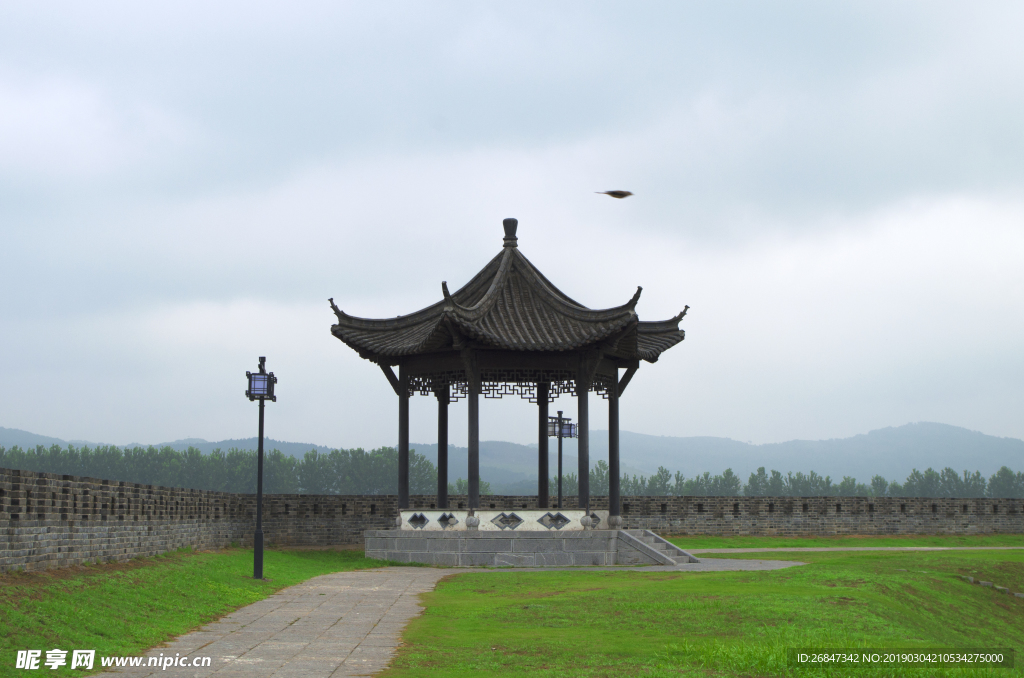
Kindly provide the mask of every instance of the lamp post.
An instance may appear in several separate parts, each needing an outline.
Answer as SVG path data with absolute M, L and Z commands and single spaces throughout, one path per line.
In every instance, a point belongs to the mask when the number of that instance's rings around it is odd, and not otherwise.
M 558 447 L 557 464 L 558 468 L 557 485 L 557 508 L 562 509 L 562 438 L 573 438 L 577 437 L 577 426 L 571 423 L 571 419 L 562 416 L 563 411 L 558 411 L 557 417 L 549 417 L 548 435 L 552 437 L 557 437 L 558 441 Z
M 273 373 L 267 373 L 265 369 L 265 357 L 259 357 L 259 372 L 253 373 L 247 371 L 248 387 L 246 394 L 250 401 L 259 400 L 259 427 L 258 450 L 256 526 L 254 537 L 254 579 L 263 579 L 263 541 L 262 518 L 263 467 L 264 405 L 266 399 L 276 402 L 276 397 L 274 393 L 274 385 L 278 382 Z

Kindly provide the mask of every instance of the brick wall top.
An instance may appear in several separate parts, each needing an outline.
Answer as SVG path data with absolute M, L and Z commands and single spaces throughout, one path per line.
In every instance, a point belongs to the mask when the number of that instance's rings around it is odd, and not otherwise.
M 84 504 L 108 504 L 107 512 L 115 512 L 120 504 L 144 504 L 171 510 L 184 507 L 220 508 L 245 505 L 255 501 L 255 495 L 148 485 L 85 477 L 0 468 L 0 511 L 16 505 L 24 508 L 27 499 L 37 508 L 61 508 L 60 501 Z M 775 512 L 856 512 L 860 511 L 939 512 L 991 509 L 1012 513 L 1024 512 L 1024 499 L 962 498 L 856 497 L 763 497 L 623 496 L 622 502 L 623 513 L 659 513 L 724 510 L 746 513 Z M 393 495 L 281 495 L 264 495 L 264 501 L 293 503 L 297 506 L 342 501 L 376 506 L 375 510 L 397 510 L 397 497 Z M 537 495 L 482 495 L 482 508 L 523 509 L 538 509 Z M 411 508 L 435 508 L 435 495 L 412 495 L 410 499 Z M 467 495 L 449 495 L 449 508 L 464 508 L 469 505 Z M 608 509 L 608 496 L 591 497 L 591 509 Z M 564 508 L 577 508 L 577 497 L 563 497 Z M 548 502 L 549 507 L 555 507 L 557 498 L 553 495 Z

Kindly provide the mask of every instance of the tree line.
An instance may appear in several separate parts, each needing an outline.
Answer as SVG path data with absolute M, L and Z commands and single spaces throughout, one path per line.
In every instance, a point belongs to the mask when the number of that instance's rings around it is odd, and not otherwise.
M 896 480 L 889 481 L 880 475 L 873 476 L 870 484 L 860 483 L 853 477 L 845 476 L 838 484 L 828 476 L 820 476 L 815 471 L 783 474 L 776 470 L 766 471 L 763 466 L 751 474 L 746 485 L 730 468 L 713 477 L 708 471 L 689 479 L 679 472 L 673 473 L 661 466 L 651 477 L 622 475 L 620 490 L 622 496 L 835 496 L 892 497 L 1024 498 L 1024 473 L 1012 471 L 1004 465 L 987 480 L 979 471 L 959 473 L 948 467 L 939 472 L 929 468 L 922 472 L 914 468 L 902 484 Z M 590 472 L 590 493 L 594 496 L 608 495 L 609 483 L 608 463 L 601 459 Z M 578 495 L 578 476 L 573 473 L 563 477 L 563 496 Z M 551 487 L 555 488 L 556 479 L 551 479 Z
M 0 447 L 0 467 L 49 473 L 75 475 L 143 484 L 251 494 L 256 492 L 257 455 L 255 451 L 232 448 L 225 452 L 218 449 L 206 455 L 194 447 L 179 451 L 169 447 L 121 448 L 114 446 L 82 447 L 55 445 L 24 450 L 17 446 L 7 449 Z M 382 447 L 368 451 L 361 449 L 338 449 L 325 454 L 312 449 L 300 459 L 284 454 L 277 449 L 264 453 L 264 493 L 276 494 L 397 494 L 398 455 L 396 448 Z M 436 469 L 429 459 L 410 451 L 410 491 L 414 494 L 436 494 Z
M 753 472 L 744 488 L 744 494 L 748 496 L 847 496 L 892 497 L 1024 498 L 1024 472 L 1015 472 L 1003 465 L 999 470 L 986 480 L 979 471 L 970 472 L 964 469 L 961 474 L 949 466 L 939 471 L 929 468 L 922 472 L 914 468 L 902 483 L 895 479 L 890 481 L 880 475 L 874 475 L 869 484 L 859 483 L 854 477 L 846 476 L 838 483 L 834 483 L 829 476 L 822 477 L 812 472 L 806 476 L 801 473 L 789 473 L 785 476 L 775 469 L 766 474 L 764 466 Z
M 912 471 L 902 483 L 876 475 L 866 484 L 846 475 L 837 483 L 816 473 L 766 471 L 763 466 L 750 475 L 746 485 L 730 468 L 715 476 L 707 472 L 690 478 L 661 466 L 653 476 L 623 475 L 620 482 L 622 496 L 855 496 L 880 497 L 962 497 L 1024 498 L 1024 473 L 1015 473 L 1005 466 L 987 479 L 978 471 L 957 473 L 954 469 Z M 82 476 L 144 484 L 253 494 L 256 490 L 257 455 L 255 451 L 232 448 L 225 452 L 218 449 L 207 455 L 193 447 L 180 451 L 172 448 L 99 446 L 95 448 L 54 445 L 48 448 L 40 445 L 30 449 L 0 447 L 0 467 L 50 473 Z M 337 449 L 325 454 L 312 449 L 300 459 L 274 450 L 264 454 L 264 491 L 269 494 L 397 494 L 398 453 L 394 447 L 372 449 Z M 436 494 L 437 469 L 429 459 L 410 450 L 410 490 L 411 494 Z M 594 496 L 608 495 L 609 484 L 608 462 L 600 460 L 590 472 L 590 494 Z M 577 496 L 579 482 L 575 472 L 563 477 L 563 496 Z M 461 477 L 448 485 L 450 494 L 467 494 L 468 482 Z M 481 480 L 480 494 L 491 494 L 491 485 Z M 550 479 L 551 494 L 557 492 L 557 478 Z
M 722 474 L 713 476 L 708 472 L 693 478 L 686 478 L 679 472 L 672 474 L 667 468 L 659 467 L 658 472 L 650 476 L 622 475 L 620 482 L 620 495 L 625 496 L 736 496 L 741 494 L 743 489 L 742 481 L 731 469 L 727 469 Z M 590 471 L 589 489 L 592 496 L 606 496 L 609 492 L 610 469 L 607 462 L 600 459 Z M 563 476 L 563 496 L 578 496 L 578 478 L 576 472 Z M 552 478 L 550 486 L 552 493 L 556 493 L 557 479 Z

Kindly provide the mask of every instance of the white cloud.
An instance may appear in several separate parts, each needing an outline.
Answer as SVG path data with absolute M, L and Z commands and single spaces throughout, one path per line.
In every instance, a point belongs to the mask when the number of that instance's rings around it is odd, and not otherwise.
M 941 420 L 1001 435 L 1023 436 L 1015 415 L 1022 404 L 1020 338 L 1024 333 L 1023 204 L 963 197 L 937 201 L 911 200 L 854 218 L 842 218 L 799 235 L 764 234 L 740 248 L 650 233 L 624 234 L 608 223 L 522 221 L 522 248 L 555 283 L 592 307 L 621 303 L 639 282 L 646 288 L 638 310 L 645 319 L 668 318 L 688 303 L 687 340 L 652 366 L 644 365 L 623 401 L 624 428 L 663 435 L 721 435 L 760 441 L 838 436 L 916 420 Z M 248 296 L 220 300 L 215 289 L 190 301 L 158 301 L 146 307 L 71 314 L 55 308 L 49 318 L 13 324 L 0 349 L 21 358 L 2 397 L 9 425 L 73 437 L 127 441 L 190 436 L 221 438 L 246 435 L 251 417 L 241 394 L 242 374 L 263 354 L 281 379 L 281 400 L 274 408 L 275 437 L 346 446 L 390 444 L 394 436 L 394 397 L 379 371 L 328 334 L 333 319 L 324 300 L 330 295 L 352 312 L 373 317 L 408 313 L 436 300 L 441 278 L 460 285 L 499 249 L 500 229 L 496 218 L 465 229 L 478 205 L 448 224 L 434 216 L 438 240 L 417 231 L 417 200 L 386 218 L 407 227 L 361 238 L 329 233 L 313 257 L 308 280 L 275 301 Z M 484 407 L 484 437 L 530 442 L 533 432 L 528 404 L 504 401 Z M 268 195 L 267 224 L 288 205 L 321 204 L 335 194 L 336 184 L 329 181 Z M 299 275 L 307 250 L 271 240 L 265 251 L 283 264 L 253 277 Z M 255 220 L 262 203 L 234 203 L 241 215 L 219 204 L 197 223 Z M 413 407 L 414 439 L 432 440 L 433 405 L 418 398 Z M 88 400 L 62 388 L 66 382 L 89 385 Z M 444 245 L 457 236 L 469 242 L 452 255 Z M 322 262 L 335 258 L 340 273 L 323 275 Z M 460 425 L 452 424 L 452 440 L 464 439 Z M 576 405 L 568 398 L 560 405 L 571 414 Z
M 755 240 L 743 251 L 689 250 L 681 263 L 691 310 L 688 341 L 665 364 L 679 364 L 679 373 L 655 375 L 661 365 L 647 372 L 652 383 L 642 429 L 661 433 L 716 434 L 763 441 L 848 435 L 872 428 L 918 420 L 939 420 L 1005 435 L 1021 436 L 1024 432 L 1009 413 L 1024 402 L 1024 393 L 1013 383 L 1024 367 L 1018 349 L 1024 330 L 1024 274 L 1018 264 L 1024 255 L 1024 204 L 965 199 L 900 203 L 809 236 Z M 653 271 L 665 270 L 672 257 L 667 255 L 647 265 Z M 677 397 L 669 397 L 672 383 L 680 387 Z M 986 389 L 998 398 L 978 398 Z M 688 413 L 685 418 L 673 418 L 673 411 Z
M 614 6 L 450 7 L 302 5 L 285 9 L 166 7 L 102 4 L 68 7 L 74 18 L 59 26 L 26 5 L 0 27 L 0 220 L 3 229 L 0 355 L 11 356 L 0 423 L 54 435 L 120 441 L 245 435 L 252 421 L 239 376 L 263 353 L 282 377 L 282 399 L 274 408 L 275 437 L 364 446 L 394 442 L 394 399 L 379 372 L 329 336 L 328 296 L 358 316 L 406 314 L 438 299 L 441 279 L 460 286 L 499 250 L 503 216 L 519 217 L 522 250 L 566 292 L 592 307 L 619 305 L 643 284 L 642 318 L 669 318 L 689 303 L 688 340 L 637 376 L 623 402 L 623 427 L 652 433 L 724 435 L 760 441 L 840 435 L 926 418 L 1019 437 L 1022 375 L 1022 128 L 1024 60 L 1014 6 L 768 6 L 652 4 L 623 14 Z M 504 402 L 484 408 L 484 436 L 526 441 L 533 437 L 527 405 Z M 425 401 L 413 405 L 414 438 L 430 440 L 433 415 Z M 617 202 L 592 191 L 631 189 L 637 196 Z
M 15 181 L 31 178 L 59 182 L 72 178 L 98 179 L 142 165 L 149 171 L 169 155 L 178 155 L 192 139 L 185 124 L 170 113 L 152 104 L 134 101 L 117 101 L 108 93 L 88 82 L 63 78 L 12 76 L 0 74 L 0 173 Z

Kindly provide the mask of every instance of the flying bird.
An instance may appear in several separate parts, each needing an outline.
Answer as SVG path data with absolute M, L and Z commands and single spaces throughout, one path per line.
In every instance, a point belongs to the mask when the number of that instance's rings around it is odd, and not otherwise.
M 633 195 L 633 193 L 629 191 L 617 190 L 610 190 L 612 191 L 594 192 L 600 194 L 605 194 L 617 199 L 622 199 L 627 197 Z

